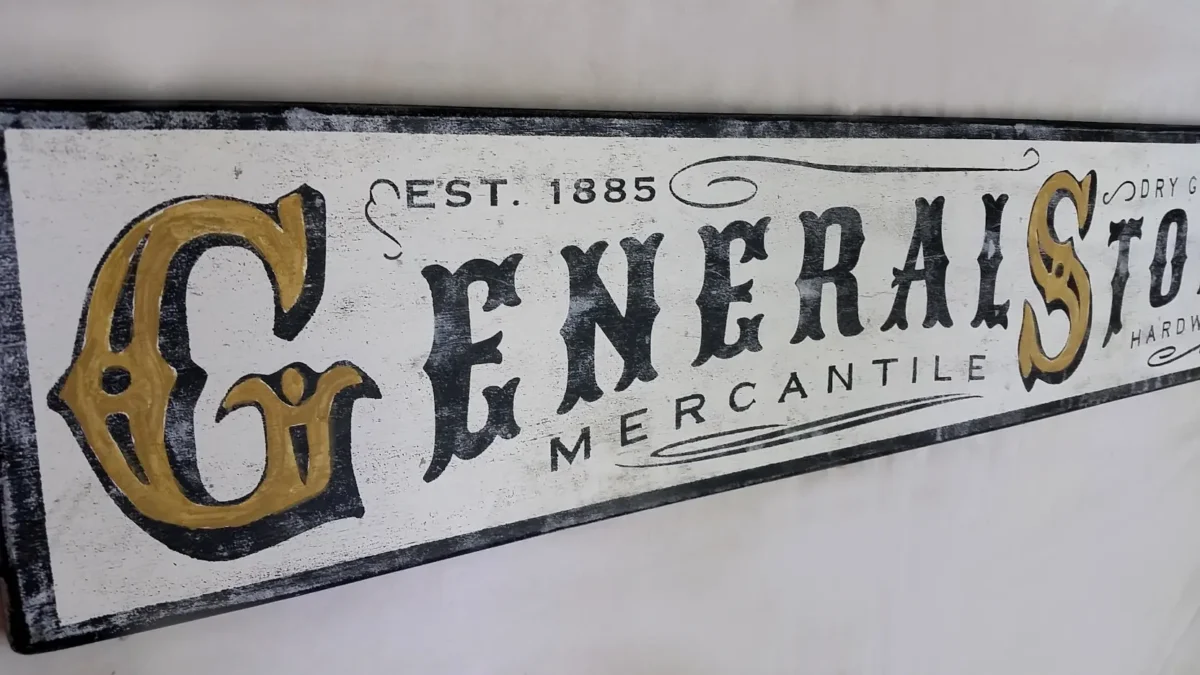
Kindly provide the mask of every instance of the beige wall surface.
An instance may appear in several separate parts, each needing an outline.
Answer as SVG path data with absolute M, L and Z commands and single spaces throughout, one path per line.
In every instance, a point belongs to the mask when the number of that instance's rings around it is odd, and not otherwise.
M 1191 384 L 997 432 L 614 519 L 278 603 L 57 653 L 28 657 L 0 649 L 0 674 L 195 675 L 218 673 L 635 674 L 639 673 L 1144 674 L 1200 673 L 1200 419 L 1194 413 L 1199 384 Z M 654 0 L 629 1 L 235 2 L 4 0 L 0 4 L 0 98 L 204 99 L 318 101 L 670 111 L 939 115 L 1200 123 L 1200 3 L 1116 0 L 695 2 Z

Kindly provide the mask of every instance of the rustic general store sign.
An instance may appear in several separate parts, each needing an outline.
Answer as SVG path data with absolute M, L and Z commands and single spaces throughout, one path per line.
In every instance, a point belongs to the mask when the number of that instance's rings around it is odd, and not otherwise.
M 294 109 L 90 112 L 12 108 L 0 112 L 5 170 L 0 182 L 0 299 L 3 426 L 2 502 L 10 631 L 17 649 L 40 650 L 115 635 L 169 619 L 300 593 L 634 510 L 936 443 L 1191 381 L 1200 373 L 1200 270 L 1189 266 L 1189 218 L 1200 201 L 1200 133 L 1191 130 L 936 122 L 490 115 Z

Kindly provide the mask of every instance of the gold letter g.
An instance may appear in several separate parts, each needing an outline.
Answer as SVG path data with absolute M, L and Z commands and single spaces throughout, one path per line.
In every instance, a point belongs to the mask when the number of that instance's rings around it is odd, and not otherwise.
M 275 335 L 290 340 L 305 326 L 320 300 L 324 284 L 325 210 L 322 194 L 304 185 L 269 206 L 220 197 L 185 198 L 162 204 L 134 221 L 117 238 L 101 262 L 91 284 L 70 367 L 49 395 L 49 405 L 64 417 L 110 496 L 130 519 L 172 550 L 204 560 L 228 560 L 251 554 L 332 520 L 363 515 L 350 458 L 350 413 L 355 399 L 380 397 L 371 378 L 349 362 L 336 363 L 320 374 L 297 362 L 269 375 L 248 375 L 231 386 L 216 418 L 242 407 L 255 406 L 261 414 L 266 438 L 266 461 L 262 478 L 250 495 L 220 503 L 207 492 L 198 472 L 192 415 L 207 373 L 190 359 L 186 310 L 187 281 L 194 263 L 206 250 L 223 245 L 246 248 L 261 259 L 275 291 Z

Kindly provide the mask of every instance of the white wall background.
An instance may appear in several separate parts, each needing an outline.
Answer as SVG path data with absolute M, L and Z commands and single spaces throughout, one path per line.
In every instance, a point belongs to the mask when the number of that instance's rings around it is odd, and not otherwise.
M 50 655 L 22 657 L 0 648 L 0 674 L 208 675 L 212 673 L 597 674 L 821 673 L 1153 675 L 1200 672 L 1200 423 L 1192 384 L 1009 430 L 636 514 L 279 603 Z M 690 2 L 682 0 L 355 2 L 0 0 L 0 98 L 238 99 L 679 111 L 945 115 L 1200 123 L 1200 3 L 1111 0 Z

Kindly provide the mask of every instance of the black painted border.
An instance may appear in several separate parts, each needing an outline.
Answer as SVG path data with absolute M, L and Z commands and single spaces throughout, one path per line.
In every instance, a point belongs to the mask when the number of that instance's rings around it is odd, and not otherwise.
M 17 652 L 32 653 L 68 647 L 306 593 L 565 528 L 706 495 L 891 454 L 1040 419 L 1200 379 L 1200 367 L 1006 413 L 850 447 L 574 509 L 194 598 L 150 606 L 63 626 L 57 620 L 45 526 L 5 148 L 0 135 L 0 539 L 0 575 L 7 589 L 10 643 Z M 700 138 L 879 138 L 976 139 L 1142 143 L 1200 143 L 1200 127 L 1076 122 L 919 118 L 867 118 L 618 113 L 327 105 L 143 104 L 92 102 L 0 102 L 0 129 L 180 129 L 352 131 L 358 132 Z

